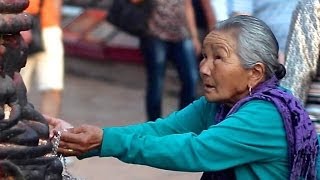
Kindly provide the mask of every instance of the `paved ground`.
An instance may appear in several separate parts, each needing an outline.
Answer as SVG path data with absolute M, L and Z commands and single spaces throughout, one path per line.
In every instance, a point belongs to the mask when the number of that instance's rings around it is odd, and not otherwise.
M 144 95 L 145 78 L 142 65 L 122 64 L 109 62 L 101 63 L 94 63 L 78 59 L 66 58 L 66 69 L 65 88 L 63 102 L 62 118 L 66 119 L 76 126 L 83 123 L 88 123 L 100 126 L 125 125 L 144 121 L 145 117 L 144 112 L 144 103 L 143 99 Z M 110 158 L 93 158 L 80 161 L 74 158 L 73 163 L 68 166 L 69 171 L 75 176 L 88 180 L 104 180 L 108 179 L 115 180 L 198 180 L 201 173 L 185 173 L 161 170 L 143 166 L 125 164 L 116 159 Z M 174 72 L 170 70 L 167 72 L 166 87 L 163 105 L 165 114 L 167 114 L 176 108 L 177 102 L 176 96 L 178 88 Z M 39 99 L 36 90 L 32 89 L 29 95 L 29 99 L 38 109 Z

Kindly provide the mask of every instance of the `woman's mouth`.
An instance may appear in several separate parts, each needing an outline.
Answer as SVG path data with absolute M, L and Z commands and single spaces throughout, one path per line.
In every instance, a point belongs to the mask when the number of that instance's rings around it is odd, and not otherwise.
M 204 91 L 206 92 L 210 92 L 216 89 L 216 87 L 212 85 L 208 84 L 204 84 Z

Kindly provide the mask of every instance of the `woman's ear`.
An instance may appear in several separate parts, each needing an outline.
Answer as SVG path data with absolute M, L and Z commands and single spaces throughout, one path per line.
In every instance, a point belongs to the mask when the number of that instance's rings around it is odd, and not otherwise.
M 249 75 L 249 80 L 250 84 L 248 84 L 252 87 L 254 87 L 261 82 L 265 80 L 265 65 L 261 63 L 256 63 L 251 70 L 250 77 Z

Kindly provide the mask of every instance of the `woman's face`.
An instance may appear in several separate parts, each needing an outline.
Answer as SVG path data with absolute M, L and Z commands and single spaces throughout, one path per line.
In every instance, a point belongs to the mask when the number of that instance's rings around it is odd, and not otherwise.
M 236 53 L 237 45 L 236 39 L 230 31 L 226 32 L 222 31 L 211 31 L 206 37 L 203 44 L 203 59 L 200 64 L 200 73 L 203 84 L 204 94 L 207 100 L 211 102 L 219 102 L 224 103 L 231 106 L 237 102 L 240 99 L 246 96 L 249 92 L 248 87 L 250 71 L 243 68 L 240 63 L 240 59 Z

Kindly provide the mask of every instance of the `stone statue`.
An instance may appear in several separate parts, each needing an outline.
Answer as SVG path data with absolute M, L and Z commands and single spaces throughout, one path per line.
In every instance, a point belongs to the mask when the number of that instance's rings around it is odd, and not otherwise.
M 20 34 L 21 31 L 30 30 L 32 23 L 31 16 L 23 12 L 29 5 L 29 0 L 0 0 L 0 179 L 35 180 L 58 180 L 62 179 L 63 166 L 60 160 L 53 152 L 54 147 L 49 137 L 49 126 L 43 116 L 34 108 L 32 104 L 28 102 L 26 88 L 22 78 L 19 72 L 25 66 L 27 57 L 27 45 Z

